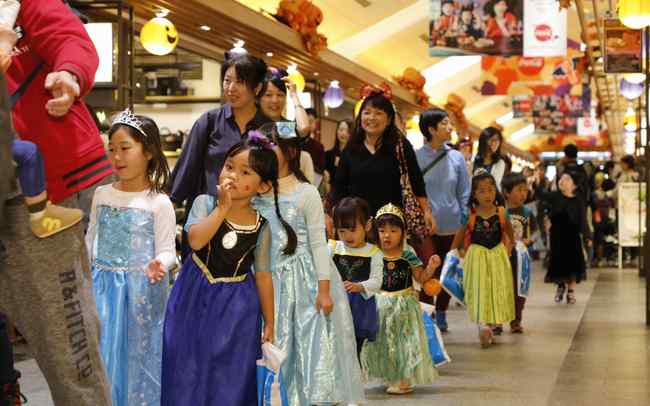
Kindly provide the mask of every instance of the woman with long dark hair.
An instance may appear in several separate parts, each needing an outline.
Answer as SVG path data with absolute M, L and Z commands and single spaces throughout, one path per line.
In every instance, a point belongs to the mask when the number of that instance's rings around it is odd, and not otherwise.
M 349 144 L 341 154 L 331 195 L 333 205 L 345 197 L 359 197 L 367 201 L 371 212 L 375 212 L 388 203 L 402 206 L 402 186 L 400 182 L 400 163 L 397 157 L 398 142 L 402 139 L 404 148 L 404 157 L 408 171 L 410 183 L 420 205 L 424 212 L 427 228 L 433 233 L 434 222 L 427 199 L 422 174 L 418 165 L 412 145 L 404 136 L 395 125 L 395 109 L 391 101 L 383 91 L 372 91 L 364 100 L 360 108 Z
M 267 71 L 267 66 L 263 60 L 246 54 L 229 59 L 222 65 L 221 72 L 222 87 L 225 100 L 223 106 L 206 112 L 195 122 L 183 151 L 171 175 L 169 185 L 171 201 L 177 205 L 186 202 L 187 207 L 191 207 L 194 200 L 198 195 L 204 193 L 215 195 L 219 175 L 224 164 L 226 153 L 231 147 L 245 138 L 248 132 L 272 121 L 257 108 L 256 100 L 261 91 Z M 189 251 L 186 235 L 184 232 L 183 245 L 183 258 Z
M 493 176 L 499 189 L 504 175 L 510 172 L 511 168 L 511 162 L 509 158 L 500 151 L 503 143 L 503 136 L 500 130 L 494 127 L 487 127 L 480 133 L 478 151 L 474 161 L 472 172 L 474 175 L 482 168 Z
M 325 169 L 329 178 L 330 185 L 333 183 L 336 175 L 336 170 L 339 164 L 341 153 L 347 145 L 350 139 L 353 129 L 352 121 L 347 120 L 340 120 L 337 124 L 334 147 L 325 153 Z

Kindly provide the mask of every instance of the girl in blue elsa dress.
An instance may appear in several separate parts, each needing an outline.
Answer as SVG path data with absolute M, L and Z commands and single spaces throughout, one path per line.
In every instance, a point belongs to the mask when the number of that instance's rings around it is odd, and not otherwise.
M 260 129 L 276 143 L 275 151 L 278 156 L 279 172 L 279 208 L 275 204 L 273 194 L 267 193 L 254 201 L 254 206 L 268 220 L 273 238 L 271 244 L 271 268 L 273 277 L 275 309 L 275 344 L 288 355 L 281 370 L 290 405 L 357 404 L 365 400 L 360 368 L 356 354 L 355 331 L 346 292 L 339 274 L 328 253 L 325 230 L 323 206 L 317 189 L 307 181 L 299 168 L 299 140 L 295 131 L 295 122 L 278 122 Z M 293 254 L 287 254 L 282 250 L 289 242 L 297 247 Z M 283 226 L 285 220 L 295 232 L 295 236 L 287 235 Z
M 168 293 L 168 271 L 175 266 L 175 214 L 171 202 L 162 191 L 168 177 L 168 167 L 161 148 L 158 128 L 150 118 L 134 115 L 127 110 L 118 115 L 109 132 L 109 157 L 119 181 L 97 188 L 93 197 L 89 228 L 86 239 L 92 267 L 93 286 L 101 327 L 100 350 L 111 384 L 113 406 L 149 406 L 160 405 L 162 344 L 163 323 Z

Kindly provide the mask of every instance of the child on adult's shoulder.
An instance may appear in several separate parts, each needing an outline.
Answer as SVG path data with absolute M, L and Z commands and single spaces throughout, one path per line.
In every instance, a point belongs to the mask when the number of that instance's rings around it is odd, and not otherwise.
M 270 245 L 270 231 L 265 219 L 251 206 L 251 199 L 259 193 L 264 193 L 277 186 L 277 159 L 267 139 L 251 134 L 248 140 L 238 143 L 227 152 L 224 167 L 219 177 L 218 196 L 201 195 L 194 201 L 185 226 L 193 254 L 187 257 L 182 270 L 172 290 L 165 319 L 161 404 L 170 406 L 219 405 L 245 406 L 255 404 L 257 399 L 256 361 L 259 357 L 262 341 L 272 341 L 274 336 L 274 297 L 269 255 Z
M 365 341 L 371 342 L 375 341 L 379 325 L 375 294 L 379 292 L 382 285 L 383 261 L 382 251 L 375 245 L 367 242 L 367 234 L 372 230 L 372 225 L 368 205 L 363 199 L 350 197 L 341 200 L 334 209 L 333 216 L 334 226 L 339 240 L 329 240 L 329 246 L 330 253 L 342 279 L 347 292 L 353 319 L 357 344 L 357 354 L 359 358 Z
M 383 280 L 380 294 L 376 297 L 379 314 L 379 331 L 375 342 L 366 343 L 362 352 L 362 364 L 369 377 L 383 380 L 387 387 L 386 391 L 390 394 L 404 394 L 412 392 L 416 384 L 431 384 L 438 376 L 430 355 L 419 302 L 413 293 L 413 276 L 420 283 L 424 283 L 433 277 L 434 272 L 441 262 L 437 254 L 430 258 L 426 268 L 414 252 L 405 248 L 405 232 L 406 228 L 403 213 L 398 207 L 388 204 L 380 209 L 375 216 L 375 226 L 379 243 L 384 257 Z
M 511 172 L 503 177 L 502 184 L 502 190 L 505 196 L 507 207 L 506 213 L 513 230 L 514 241 L 523 243 L 526 248 L 532 246 L 535 242 L 533 238 L 537 223 L 531 210 L 524 206 L 530 190 L 528 185 L 528 181 L 524 175 L 520 173 Z M 526 298 L 518 295 L 519 278 L 517 272 L 518 265 L 517 260 L 518 256 L 514 249 L 510 256 L 513 279 L 515 304 L 515 318 L 510 324 L 511 332 L 515 334 L 519 334 L 523 333 L 522 320 L 522 314 L 525 306 Z
M 493 176 L 486 171 L 478 171 L 473 178 L 469 203 L 470 211 L 468 222 L 457 232 L 451 250 L 464 246 L 464 272 L 463 284 L 467 309 L 471 321 L 478 323 L 480 340 L 483 348 L 490 346 L 493 340 L 492 327 L 512 321 L 515 317 L 514 312 L 514 292 L 509 255 L 514 239 L 511 225 L 506 219 L 505 209 L 497 204 L 497 186 Z

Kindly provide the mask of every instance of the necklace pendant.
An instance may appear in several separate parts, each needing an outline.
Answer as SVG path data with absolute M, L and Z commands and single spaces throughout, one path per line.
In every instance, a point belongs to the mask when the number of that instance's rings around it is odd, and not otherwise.
M 234 248 L 237 243 L 238 238 L 237 237 L 237 233 L 234 231 L 228 231 L 230 232 L 226 233 L 222 239 L 222 246 L 226 249 L 230 250 L 230 249 Z

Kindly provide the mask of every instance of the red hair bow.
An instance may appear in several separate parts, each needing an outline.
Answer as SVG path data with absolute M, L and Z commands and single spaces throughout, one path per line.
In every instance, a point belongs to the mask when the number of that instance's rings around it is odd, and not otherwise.
M 382 82 L 381 84 L 377 85 L 371 85 L 367 84 L 362 87 L 360 93 L 362 99 L 370 96 L 377 95 L 383 95 L 387 100 L 392 100 L 393 96 L 392 91 L 390 87 L 386 82 Z

